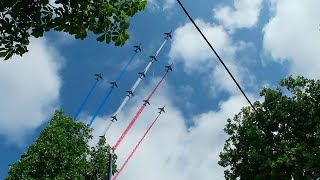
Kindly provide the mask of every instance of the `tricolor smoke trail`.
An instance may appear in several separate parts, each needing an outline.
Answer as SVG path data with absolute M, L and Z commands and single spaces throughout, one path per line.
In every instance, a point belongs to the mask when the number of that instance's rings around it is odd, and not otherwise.
M 145 104 L 142 104 L 140 108 L 137 112 L 136 114 L 127 127 L 118 140 L 114 146 L 114 152 L 118 147 L 119 145 L 122 141 L 129 131 L 140 115 L 146 106 Z M 149 101 L 162 82 L 165 78 L 168 73 L 168 71 L 166 71 L 166 72 L 156 86 L 150 94 L 146 100 Z
M 89 128 L 90 127 L 100 111 L 111 95 L 113 91 L 114 87 L 115 86 L 111 86 L 109 90 L 100 104 L 99 107 L 98 107 L 93 115 L 93 116 L 88 124 Z M 135 52 L 130 59 L 126 65 L 122 70 L 118 76 L 115 82 L 116 83 L 121 80 L 122 77 L 126 71 L 129 65 L 132 61 L 137 53 L 138 52 Z
M 115 116 L 119 115 L 124 107 L 128 101 L 130 97 L 131 96 L 126 96 L 117 110 L 114 114 L 113 116 Z M 134 94 L 134 92 L 141 81 L 143 79 L 139 77 L 133 86 L 132 86 L 131 90 Z M 169 38 L 165 38 L 165 39 L 158 50 L 156 52 L 154 55 L 155 59 L 157 56 L 164 46 L 168 39 Z M 152 58 L 151 59 L 150 61 L 144 70 L 144 74 L 146 74 L 148 71 L 150 67 L 153 63 L 154 62 Z M 109 121 L 103 134 L 102 134 L 104 137 L 111 126 L 113 122 L 114 121 Z
M 86 103 L 89 97 L 95 88 L 98 82 L 98 80 L 96 80 L 95 83 L 94 83 L 86 97 L 78 110 L 74 115 L 74 118 L 72 119 L 77 120 L 78 117 Z
M 113 180 L 116 180 L 117 178 L 124 168 L 135 152 L 140 145 L 141 143 L 144 139 L 150 130 L 153 126 L 160 116 L 160 114 L 159 114 L 148 128 L 146 132 L 145 132 L 143 136 L 140 140 L 136 145 L 128 157 L 125 161 L 123 165 L 121 167 L 117 173 L 114 177 Z

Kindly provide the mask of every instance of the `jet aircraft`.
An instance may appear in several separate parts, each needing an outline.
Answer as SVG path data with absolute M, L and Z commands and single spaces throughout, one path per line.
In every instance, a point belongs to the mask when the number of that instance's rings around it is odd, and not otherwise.
M 153 55 L 149 57 L 152 59 L 150 60 L 153 64 L 154 61 L 157 61 L 156 56 Z
M 115 81 L 110 83 L 112 86 L 112 88 L 117 87 L 118 87 L 117 83 Z
M 98 73 L 100 74 L 95 74 L 97 82 L 98 81 L 99 81 L 100 78 L 102 81 L 103 77 L 102 79 L 102 73 Z
M 138 45 L 132 46 L 136 49 L 133 50 L 137 53 L 139 50 L 141 53 L 141 43 Z
M 168 68 L 166 70 L 166 72 L 172 71 L 172 62 L 171 65 L 167 66 L 164 67 Z
M 141 79 L 146 77 L 145 72 L 145 71 L 137 73 L 139 74 Z
M 165 37 L 166 39 L 171 38 L 172 40 L 172 34 L 171 36 L 172 31 L 172 30 L 169 32 L 163 33 L 167 36 Z
M 164 111 L 165 106 L 161 107 L 163 108 L 157 108 L 161 111 L 158 112 L 160 115 L 163 111 L 165 114 L 165 109 Z
M 133 96 L 133 93 L 131 89 L 130 91 L 125 91 L 129 94 L 127 94 L 128 97 Z
M 147 104 L 150 105 L 150 103 L 148 99 L 142 101 L 145 103 L 142 105 L 146 106 Z
M 113 123 L 115 119 L 117 122 L 118 118 L 117 120 L 117 115 L 114 115 L 110 117 L 112 118 L 111 120 Z

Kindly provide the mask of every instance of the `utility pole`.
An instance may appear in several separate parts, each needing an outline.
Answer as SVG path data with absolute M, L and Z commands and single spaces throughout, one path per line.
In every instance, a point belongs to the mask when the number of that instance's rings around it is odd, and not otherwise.
M 112 180 L 112 153 L 109 153 L 108 156 L 108 162 L 109 166 L 108 169 L 108 173 L 104 176 L 103 180 Z

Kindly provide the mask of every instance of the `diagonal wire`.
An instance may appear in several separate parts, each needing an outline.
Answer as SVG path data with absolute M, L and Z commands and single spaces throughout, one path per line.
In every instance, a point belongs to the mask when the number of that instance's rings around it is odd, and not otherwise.
M 203 38 L 207 43 L 216 56 L 219 60 L 222 65 L 223 65 L 225 69 L 228 73 L 241 92 L 242 94 L 246 99 L 255 112 L 258 113 L 257 111 L 245 93 L 242 89 L 241 87 L 232 74 L 228 68 L 220 57 L 211 44 L 207 39 L 195 22 L 189 14 L 188 12 L 183 5 L 180 0 L 177 0 L 177 1 L 183 10 L 186 15 L 187 15 L 189 19 L 193 24 L 196 28 Z

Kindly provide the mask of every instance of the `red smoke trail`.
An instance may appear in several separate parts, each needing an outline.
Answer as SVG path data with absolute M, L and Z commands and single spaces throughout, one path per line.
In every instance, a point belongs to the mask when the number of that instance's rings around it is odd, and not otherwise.
M 114 151 L 115 151 L 123 139 L 131 128 L 139 116 L 142 112 L 145 106 L 143 105 L 142 105 L 134 117 L 125 130 L 122 134 L 120 138 L 118 140 L 114 146 Z
M 123 133 L 114 146 L 114 151 L 115 151 L 126 135 L 131 128 L 142 112 L 144 110 L 145 106 L 146 105 L 142 105 L 136 114 L 127 127 Z M 167 71 L 162 78 L 158 83 L 151 93 L 148 97 L 147 99 L 148 101 L 150 100 L 152 96 L 160 85 L 168 73 Z
M 152 123 L 144 134 L 143 136 L 134 148 L 131 153 L 126 160 L 117 173 L 114 177 L 113 180 L 116 180 L 118 176 L 122 171 L 135 152 L 148 133 L 158 119 L 160 115 L 161 114 L 159 114 Z
M 147 100 L 151 100 L 150 99 L 160 85 L 168 73 L 168 71 L 166 71 L 166 72 L 162 78 L 158 83 L 151 93 L 148 97 Z

